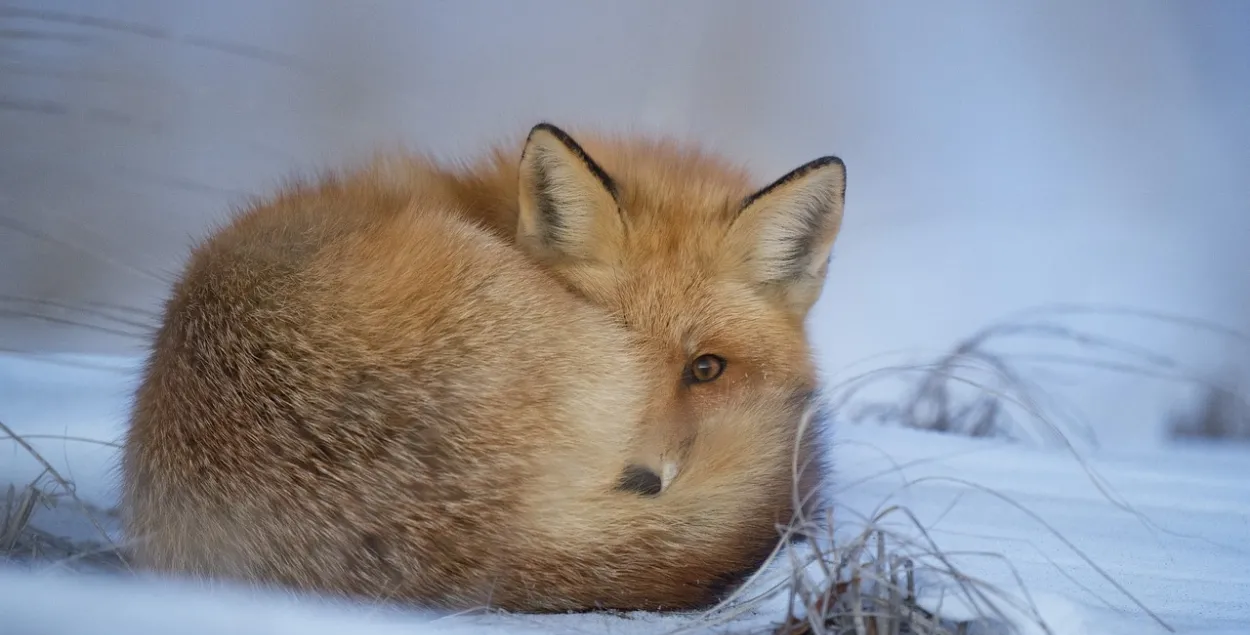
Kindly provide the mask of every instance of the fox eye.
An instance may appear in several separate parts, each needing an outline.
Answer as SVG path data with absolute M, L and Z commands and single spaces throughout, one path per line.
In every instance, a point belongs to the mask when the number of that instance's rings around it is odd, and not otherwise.
M 717 355 L 705 354 L 694 359 L 687 367 L 685 373 L 686 382 L 690 384 L 711 382 L 719 378 L 724 371 L 726 364 L 725 360 Z

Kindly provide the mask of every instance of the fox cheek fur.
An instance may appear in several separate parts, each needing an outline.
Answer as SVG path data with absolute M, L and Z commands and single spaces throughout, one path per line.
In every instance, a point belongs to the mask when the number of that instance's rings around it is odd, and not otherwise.
M 571 134 L 541 123 L 519 144 L 499 147 L 472 166 L 448 168 L 422 156 L 385 156 L 364 167 L 293 185 L 252 204 L 195 248 L 168 301 L 137 392 L 123 451 L 123 513 L 136 564 L 159 572 L 449 608 L 489 605 L 516 611 L 698 608 L 717 601 L 767 558 L 797 510 L 819 508 L 825 471 L 816 375 L 804 323 L 820 295 L 843 208 L 846 169 L 836 157 L 819 158 L 760 188 L 740 169 L 694 147 L 661 140 Z

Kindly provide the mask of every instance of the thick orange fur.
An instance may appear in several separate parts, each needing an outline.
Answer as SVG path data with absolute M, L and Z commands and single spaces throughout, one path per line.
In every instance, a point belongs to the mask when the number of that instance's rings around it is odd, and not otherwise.
M 250 207 L 196 248 L 171 296 L 137 395 L 123 457 L 123 508 L 137 563 L 153 570 L 453 608 L 488 604 L 513 610 L 678 609 L 705 606 L 763 562 L 794 512 L 794 464 L 799 466 L 798 496 L 816 500 L 822 467 L 815 427 L 797 438 L 817 384 L 803 323 L 819 289 L 841 212 L 841 162 L 812 163 L 762 192 L 739 168 L 674 142 L 587 137 L 581 146 L 555 128 L 538 126 L 524 145 L 496 151 L 478 164 L 450 168 L 419 157 L 385 157 L 360 170 L 293 186 Z M 724 361 L 723 374 L 703 383 L 690 380 L 690 361 L 708 353 Z M 659 493 L 620 485 L 631 468 L 655 477 Z

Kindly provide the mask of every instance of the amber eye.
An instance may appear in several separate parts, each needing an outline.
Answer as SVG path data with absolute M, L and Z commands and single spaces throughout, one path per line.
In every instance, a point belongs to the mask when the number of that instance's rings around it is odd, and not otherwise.
M 725 360 L 717 355 L 705 354 L 694 359 L 686 369 L 687 383 L 705 383 L 718 379 L 724 371 L 726 364 Z

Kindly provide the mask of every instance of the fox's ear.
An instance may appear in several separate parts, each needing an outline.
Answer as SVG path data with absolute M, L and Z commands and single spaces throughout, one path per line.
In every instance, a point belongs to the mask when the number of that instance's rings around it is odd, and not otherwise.
M 616 186 L 604 170 L 565 132 L 548 123 L 540 123 L 531 130 L 523 151 L 519 174 L 519 215 L 517 229 L 518 243 L 533 256 L 550 263 L 587 260 L 603 260 L 608 258 L 623 236 L 624 228 L 616 197 Z
M 800 315 L 805 315 L 819 297 L 824 284 L 831 251 L 842 222 L 846 180 L 844 161 L 832 155 L 805 164 L 745 199 L 730 231 L 731 243 L 750 280 L 780 294 L 784 302 Z

